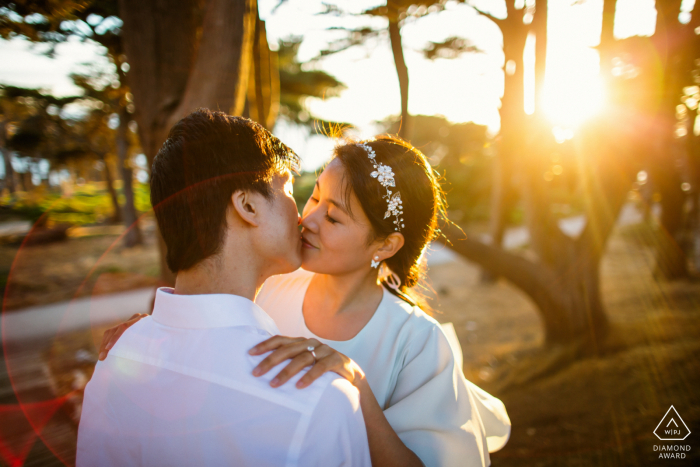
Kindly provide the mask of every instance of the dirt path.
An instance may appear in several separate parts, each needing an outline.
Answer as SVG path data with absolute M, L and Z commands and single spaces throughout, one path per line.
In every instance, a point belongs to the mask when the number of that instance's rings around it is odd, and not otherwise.
M 454 323 L 465 354 L 465 373 L 470 380 L 503 400 L 513 423 L 511 438 L 503 451 L 492 454 L 493 466 L 585 466 L 592 465 L 637 466 L 678 464 L 695 466 L 700 460 L 700 444 L 695 433 L 682 442 L 659 441 L 653 431 L 671 405 L 675 407 L 692 432 L 700 427 L 700 314 L 700 284 L 687 282 L 667 283 L 656 281 L 652 275 L 653 257 L 650 249 L 633 238 L 625 238 L 618 232 L 611 240 L 603 263 L 601 276 L 603 295 L 614 330 L 606 355 L 579 361 L 549 375 L 521 385 L 512 385 L 505 390 L 499 389 L 506 379 L 525 375 L 557 354 L 557 348 L 545 354 L 539 351 L 543 336 L 536 310 L 526 297 L 502 280 L 492 285 L 480 285 L 478 269 L 464 261 L 434 266 L 429 273 L 435 288 L 439 293 L 436 318 Z M 685 459 L 660 459 L 655 445 L 691 445 Z

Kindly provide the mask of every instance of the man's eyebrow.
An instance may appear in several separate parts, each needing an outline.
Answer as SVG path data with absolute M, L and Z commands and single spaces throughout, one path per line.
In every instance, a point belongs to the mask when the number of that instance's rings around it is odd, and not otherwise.
M 342 211 L 347 215 L 351 217 L 349 212 L 342 203 L 339 202 L 333 199 L 328 199 L 328 202 L 333 205 L 340 209 Z M 319 181 L 317 179 L 315 186 L 320 189 Z

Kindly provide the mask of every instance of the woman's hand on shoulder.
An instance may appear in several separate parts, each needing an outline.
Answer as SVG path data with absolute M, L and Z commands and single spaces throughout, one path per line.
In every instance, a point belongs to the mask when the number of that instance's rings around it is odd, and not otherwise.
M 98 360 L 105 360 L 110 350 L 126 330 L 141 319 L 150 316 L 147 314 L 138 313 L 133 315 L 130 319 L 116 326 L 109 328 L 104 332 L 98 355 Z
M 290 363 L 270 381 L 271 386 L 278 387 L 284 384 L 308 365 L 313 367 L 297 382 L 296 387 L 301 389 L 308 386 L 323 374 L 330 371 L 336 373 L 350 382 L 359 389 L 365 378 L 364 372 L 352 359 L 324 344 L 315 339 L 295 338 L 276 335 L 262 342 L 248 351 L 250 355 L 259 355 L 272 351 L 253 371 L 253 376 L 260 376 L 265 374 L 281 362 L 291 358 Z M 314 347 L 315 358 L 307 348 Z

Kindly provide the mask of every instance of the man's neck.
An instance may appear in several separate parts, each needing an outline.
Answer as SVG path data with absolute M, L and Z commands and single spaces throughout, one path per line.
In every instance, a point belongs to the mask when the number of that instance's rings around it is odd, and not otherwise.
M 221 257 L 207 258 L 188 270 L 178 272 L 173 293 L 183 295 L 212 294 L 228 294 L 240 296 L 253 301 L 264 281 L 258 264 L 253 260 L 243 257 L 225 259 Z

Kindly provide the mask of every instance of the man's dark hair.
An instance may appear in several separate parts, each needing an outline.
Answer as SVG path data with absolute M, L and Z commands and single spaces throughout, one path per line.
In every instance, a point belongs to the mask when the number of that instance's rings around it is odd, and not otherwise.
M 234 192 L 241 189 L 255 191 L 270 199 L 272 195 L 270 183 L 274 175 L 288 170 L 297 171 L 299 166 L 298 156 L 262 126 L 246 118 L 230 116 L 223 112 L 198 109 L 181 120 L 171 129 L 167 139 L 154 159 L 150 178 L 151 198 L 160 231 L 167 247 L 167 265 L 174 273 L 191 268 L 201 261 L 219 252 L 223 244 L 226 226 L 226 209 Z

